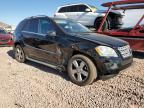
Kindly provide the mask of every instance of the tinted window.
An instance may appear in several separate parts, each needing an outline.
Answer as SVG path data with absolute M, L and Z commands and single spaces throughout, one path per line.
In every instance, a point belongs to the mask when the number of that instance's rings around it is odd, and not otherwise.
M 29 20 L 27 24 L 26 23 L 23 30 L 26 31 L 37 33 L 38 33 L 38 21 L 40 20 L 36 19 L 33 19 Z
M 64 7 L 59 10 L 59 12 L 78 12 L 78 6 L 76 5 L 72 6 L 70 6 Z
M 64 12 L 67 12 L 67 8 L 65 7 L 61 8 L 59 11 L 60 13 Z
M 55 27 L 53 23 L 48 19 L 41 19 L 40 22 L 40 33 L 45 34 L 47 34 L 48 31 L 55 31 Z
M 16 29 L 14 33 L 17 37 L 18 34 L 19 36 L 23 28 L 27 21 L 25 20 L 24 20 L 20 22 Z
M 69 12 L 78 12 L 78 6 L 76 5 L 74 6 L 69 6 L 70 9 Z
M 88 7 L 84 5 L 78 5 L 79 11 L 80 12 L 86 12 L 86 10 Z
M 0 34 L 6 34 L 6 32 L 5 31 L 0 29 Z
M 62 29 L 66 32 L 69 33 L 84 33 L 91 32 L 89 29 L 79 23 L 75 22 L 71 20 L 65 20 L 59 19 L 55 19 L 55 21 L 61 28 Z

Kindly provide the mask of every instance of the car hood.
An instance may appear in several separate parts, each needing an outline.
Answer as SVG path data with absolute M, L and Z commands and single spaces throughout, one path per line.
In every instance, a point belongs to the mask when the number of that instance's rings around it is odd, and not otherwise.
M 122 14 L 120 12 L 115 10 L 111 10 L 110 12 L 120 15 Z M 106 10 L 97 10 L 96 13 L 106 13 L 108 11 Z
M 5 34 L 0 34 L 0 40 L 3 39 L 7 39 L 11 38 L 11 35 Z
M 100 34 L 96 33 L 80 33 L 74 36 L 90 41 L 101 45 L 104 45 L 112 47 L 121 47 L 129 44 L 125 41 L 117 38 L 116 38 L 105 35 Z

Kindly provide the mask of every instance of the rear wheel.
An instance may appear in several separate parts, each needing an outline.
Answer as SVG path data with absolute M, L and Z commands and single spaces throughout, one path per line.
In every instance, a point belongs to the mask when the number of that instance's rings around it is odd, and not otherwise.
M 25 56 L 24 52 L 21 46 L 19 45 L 18 44 L 15 48 L 15 58 L 18 62 L 23 63 L 24 63 L 26 59 Z
M 68 67 L 68 74 L 72 82 L 78 85 L 83 86 L 90 84 L 97 78 L 97 71 L 96 67 L 92 61 L 87 57 L 83 55 L 82 55 L 78 54 L 80 55 L 75 55 L 69 60 Z
M 94 26 L 95 30 L 98 30 L 99 29 L 101 24 L 103 20 L 103 18 L 99 18 L 97 19 L 96 20 Z M 102 30 L 104 31 L 109 29 L 108 26 L 108 21 L 105 21 L 104 26 L 103 24 Z

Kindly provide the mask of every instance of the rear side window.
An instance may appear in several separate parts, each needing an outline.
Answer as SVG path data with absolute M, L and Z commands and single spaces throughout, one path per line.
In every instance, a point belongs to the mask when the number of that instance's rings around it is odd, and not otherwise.
M 67 12 L 77 12 L 78 11 L 78 7 L 79 6 L 76 5 L 72 6 L 62 7 L 59 11 L 60 13 Z
M 86 12 L 86 9 L 89 8 L 85 5 L 78 5 L 79 11 L 80 12 Z
M 32 19 L 30 20 L 29 20 L 27 24 L 24 26 L 23 31 L 34 32 L 34 33 L 38 33 L 38 24 L 39 20 L 37 19 Z
M 78 6 L 76 4 L 75 6 L 70 6 L 69 9 L 70 7 L 70 12 L 78 12 Z
M 87 7 L 88 8 L 90 8 L 85 5 L 72 5 L 74 6 L 69 6 L 60 8 L 59 13 L 68 12 L 86 12 Z
M 43 34 L 47 34 L 47 32 L 51 31 L 55 31 L 56 29 L 55 30 L 55 25 L 53 24 L 51 20 L 47 19 L 40 19 L 40 33 Z
M 67 12 L 67 7 L 62 7 L 61 9 L 60 7 L 59 13 Z
M 20 35 L 23 28 L 27 21 L 28 20 L 24 20 L 20 22 L 16 29 L 14 33 L 16 36 Z

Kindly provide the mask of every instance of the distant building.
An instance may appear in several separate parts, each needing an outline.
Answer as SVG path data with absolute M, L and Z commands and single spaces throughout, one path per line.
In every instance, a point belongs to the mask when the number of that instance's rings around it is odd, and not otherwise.
M 0 28 L 2 28 L 9 32 L 13 32 L 15 30 L 15 26 L 10 25 L 2 22 L 0 22 Z

